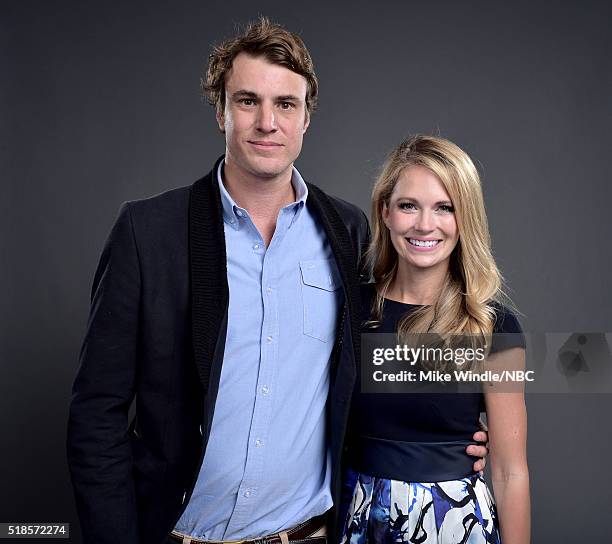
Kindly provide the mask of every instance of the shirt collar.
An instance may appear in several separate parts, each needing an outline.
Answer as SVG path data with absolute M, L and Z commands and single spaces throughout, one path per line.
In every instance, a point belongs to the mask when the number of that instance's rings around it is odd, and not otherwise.
M 244 209 L 237 205 L 225 187 L 223 181 L 223 169 L 224 161 L 220 161 L 217 171 L 217 179 L 220 190 L 224 221 L 232 226 L 236 229 L 240 228 L 240 218 L 245 216 L 249 213 Z M 308 195 L 308 187 L 297 169 L 293 165 L 292 170 L 292 176 L 291 180 L 296 196 L 296 201 L 285 207 L 295 207 L 296 212 L 292 222 L 297 218 L 298 213 L 305 205 Z

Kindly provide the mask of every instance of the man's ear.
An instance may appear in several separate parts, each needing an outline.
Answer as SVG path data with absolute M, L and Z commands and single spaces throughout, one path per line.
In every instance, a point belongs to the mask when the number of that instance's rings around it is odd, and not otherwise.
M 310 123 L 310 114 L 307 108 L 305 112 L 305 117 L 303 130 L 303 134 L 306 133 Z
M 219 128 L 222 133 L 225 133 L 225 123 L 224 112 L 219 109 L 217 109 L 216 114 L 216 118 Z

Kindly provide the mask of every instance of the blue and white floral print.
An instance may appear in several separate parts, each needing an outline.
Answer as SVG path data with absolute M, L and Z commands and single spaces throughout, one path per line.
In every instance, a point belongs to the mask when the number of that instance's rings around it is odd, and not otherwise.
M 345 476 L 340 515 L 345 524 L 340 544 L 348 544 L 500 544 L 498 521 L 495 505 L 491 494 L 483 479 L 478 474 L 457 480 L 433 483 L 421 483 L 405 482 L 374 477 L 348 470 Z

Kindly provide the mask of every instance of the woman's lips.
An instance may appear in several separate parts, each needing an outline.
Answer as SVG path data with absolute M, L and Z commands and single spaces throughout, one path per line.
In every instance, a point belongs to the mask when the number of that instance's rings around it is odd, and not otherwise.
M 442 243 L 442 239 L 430 239 L 406 238 L 407 243 L 409 247 L 413 250 L 422 252 L 426 252 L 435 250 Z

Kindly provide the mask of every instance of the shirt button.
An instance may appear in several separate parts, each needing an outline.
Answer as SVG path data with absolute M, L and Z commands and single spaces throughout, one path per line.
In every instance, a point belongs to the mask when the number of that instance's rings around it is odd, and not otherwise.
M 235 223 L 235 219 L 233 218 L 231 218 L 230 221 L 231 224 L 234 224 Z
M 244 491 L 243 495 L 244 497 L 249 498 L 251 495 L 251 491 L 247 489 L 247 490 Z
M 266 290 L 267 293 L 270 294 L 272 293 L 272 288 L 270 287 L 269 286 Z
M 258 243 L 254 243 L 256 244 L 253 244 L 253 249 L 257 250 L 260 247 Z
M 255 443 L 256 447 L 262 447 L 264 444 L 262 440 L 261 439 L 257 439 Z
M 238 217 L 242 217 L 243 215 L 242 211 L 240 210 L 236 210 L 236 214 Z
M 265 385 L 263 386 L 262 386 L 261 390 L 264 395 L 266 395 L 268 394 L 270 390 L 269 386 Z
M 269 336 L 266 338 L 267 342 L 267 343 L 271 343 L 273 339 L 272 336 Z

